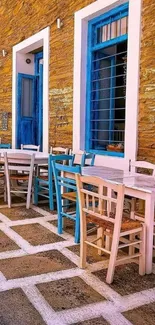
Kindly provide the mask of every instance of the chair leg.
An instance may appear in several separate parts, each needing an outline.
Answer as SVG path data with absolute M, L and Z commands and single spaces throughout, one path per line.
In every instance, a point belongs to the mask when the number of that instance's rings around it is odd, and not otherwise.
M 117 233 L 115 234 L 114 232 L 113 237 L 111 251 L 109 263 L 108 268 L 107 274 L 106 281 L 108 284 L 111 284 L 113 281 L 114 274 L 116 261 L 118 250 L 119 240 L 119 236 L 118 238 Z
M 39 186 L 38 182 L 39 183 L 38 179 L 35 178 L 34 185 L 34 204 L 37 205 L 38 205 L 38 184 Z
M 80 219 L 79 208 L 79 204 L 77 201 L 76 206 L 76 213 L 75 228 L 75 243 L 79 243 L 80 241 Z
M 144 274 L 145 276 L 146 271 L 145 273 L 146 265 L 145 257 L 146 255 L 146 228 L 145 224 L 142 224 L 142 232 L 140 234 L 140 238 L 142 242 L 140 245 L 140 250 L 141 256 L 139 258 L 139 274 L 143 276 Z
M 104 244 L 104 229 L 101 227 L 97 229 L 97 238 L 99 238 L 97 242 L 97 246 L 103 248 Z M 98 255 L 102 256 L 103 252 L 102 250 L 98 249 Z
M 86 266 L 86 262 L 87 248 L 87 244 L 85 242 L 87 238 L 87 227 L 86 220 L 87 219 L 83 218 L 79 221 L 83 224 L 80 225 L 80 253 L 80 268 L 85 268 Z
M 53 180 L 49 181 L 49 206 L 50 210 L 54 210 L 54 204 L 53 189 L 53 181 L 51 181 Z

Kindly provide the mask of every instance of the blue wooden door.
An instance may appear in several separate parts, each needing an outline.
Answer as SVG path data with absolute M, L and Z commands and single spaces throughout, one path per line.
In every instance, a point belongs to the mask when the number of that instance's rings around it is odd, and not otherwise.
M 18 95 L 17 116 L 17 148 L 20 148 L 21 144 L 37 144 L 36 133 L 36 76 L 25 74 L 18 73 Z
M 40 52 L 35 55 L 35 73 L 37 82 L 36 86 L 37 100 L 36 112 L 37 124 L 37 141 L 40 146 L 41 151 L 42 151 L 43 141 L 43 52 Z

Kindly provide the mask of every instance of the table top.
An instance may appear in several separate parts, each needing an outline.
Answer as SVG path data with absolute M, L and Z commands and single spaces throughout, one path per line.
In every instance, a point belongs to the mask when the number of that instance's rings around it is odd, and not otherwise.
M 99 166 L 92 166 L 90 167 L 83 167 L 82 172 L 83 175 L 92 176 L 96 176 L 108 181 L 108 180 L 118 184 L 124 184 L 126 187 L 150 193 L 154 192 L 155 194 L 155 178 L 152 176 L 142 174 L 132 173 L 130 172 L 112 168 Z
M 22 153 L 28 154 L 30 155 L 35 154 L 35 162 L 36 164 L 43 163 L 47 163 L 48 161 L 49 154 L 44 152 L 40 152 L 32 150 L 28 150 L 14 149 L 0 149 L 0 153 L 2 156 L 3 158 L 3 153 L 6 152 L 13 154 L 14 153 L 20 153 L 24 154 Z

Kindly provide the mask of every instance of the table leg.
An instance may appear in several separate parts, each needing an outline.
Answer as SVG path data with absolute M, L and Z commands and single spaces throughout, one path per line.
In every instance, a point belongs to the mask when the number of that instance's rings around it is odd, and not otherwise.
M 151 194 L 147 193 L 146 195 L 145 212 L 146 233 L 146 274 L 148 274 L 152 273 L 152 267 L 153 249 L 153 233 L 154 215 L 154 203 L 155 203 L 154 199 L 154 195 L 153 193 Z

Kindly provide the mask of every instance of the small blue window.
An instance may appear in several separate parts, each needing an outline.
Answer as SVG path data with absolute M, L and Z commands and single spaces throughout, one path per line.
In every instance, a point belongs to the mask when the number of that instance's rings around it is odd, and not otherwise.
M 128 2 L 127 4 L 120 6 L 97 18 L 96 18 L 89 22 L 88 31 L 88 62 L 87 85 L 87 100 L 86 123 L 86 151 L 107 155 L 124 157 L 125 123 L 126 90 L 127 57 L 128 24 Z

